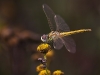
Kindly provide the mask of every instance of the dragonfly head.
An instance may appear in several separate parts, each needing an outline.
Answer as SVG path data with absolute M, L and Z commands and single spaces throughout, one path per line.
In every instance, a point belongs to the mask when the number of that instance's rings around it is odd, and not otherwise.
M 45 35 L 41 36 L 41 40 L 44 42 L 48 42 L 48 35 L 43 34 Z

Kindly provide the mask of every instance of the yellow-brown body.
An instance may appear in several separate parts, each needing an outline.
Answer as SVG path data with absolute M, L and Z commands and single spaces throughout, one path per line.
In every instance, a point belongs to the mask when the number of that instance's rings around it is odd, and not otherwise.
M 91 29 L 82 29 L 73 31 L 63 32 L 53 31 L 49 33 L 49 38 L 53 39 L 53 40 L 61 37 L 68 36 L 74 34 L 80 33 L 88 31 L 91 31 Z

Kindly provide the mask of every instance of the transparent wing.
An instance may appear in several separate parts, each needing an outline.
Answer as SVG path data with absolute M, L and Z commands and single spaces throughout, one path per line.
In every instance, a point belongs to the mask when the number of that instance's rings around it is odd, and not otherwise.
M 57 28 L 53 26 L 57 26 L 55 25 L 55 21 L 54 18 L 55 14 L 49 6 L 45 4 L 43 4 L 43 9 L 46 16 L 48 20 L 49 26 L 51 30 L 51 31 L 55 31 L 56 29 Z
M 61 39 L 66 48 L 69 52 L 74 53 L 76 52 L 76 45 L 74 41 L 71 37 L 67 36 L 63 37 Z
M 63 47 L 63 43 L 61 39 L 59 38 L 55 40 L 54 39 L 53 44 L 54 48 L 59 50 L 60 49 Z
M 56 24 L 56 28 L 57 26 L 56 30 L 59 31 L 63 32 L 64 31 L 70 31 L 70 28 L 69 27 L 63 19 L 63 17 L 62 19 L 59 15 L 55 15 L 54 17 Z

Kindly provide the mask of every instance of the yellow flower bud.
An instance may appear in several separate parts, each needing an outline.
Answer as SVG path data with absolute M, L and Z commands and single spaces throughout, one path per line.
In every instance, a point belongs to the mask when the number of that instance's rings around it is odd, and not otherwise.
M 51 50 L 51 46 L 49 44 L 43 43 L 44 44 L 40 44 L 37 48 L 37 52 L 38 51 L 45 54 L 50 50 Z
M 51 74 L 50 70 L 44 70 L 40 71 L 38 75 L 51 75 Z
M 54 75 L 65 75 L 63 74 L 65 73 L 60 70 L 56 70 L 58 71 L 54 71 L 53 74 Z
M 44 70 L 43 65 L 44 64 L 40 64 L 40 65 L 36 67 L 36 71 L 39 72 L 43 70 Z

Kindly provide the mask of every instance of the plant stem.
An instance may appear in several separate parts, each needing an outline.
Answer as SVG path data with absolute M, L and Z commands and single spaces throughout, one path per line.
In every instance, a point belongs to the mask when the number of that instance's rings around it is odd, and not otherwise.
M 45 69 L 47 73 L 47 75 L 49 75 L 47 66 L 47 62 L 46 63 L 46 68 Z M 45 53 L 44 58 L 46 61 L 47 61 L 47 58 Z

